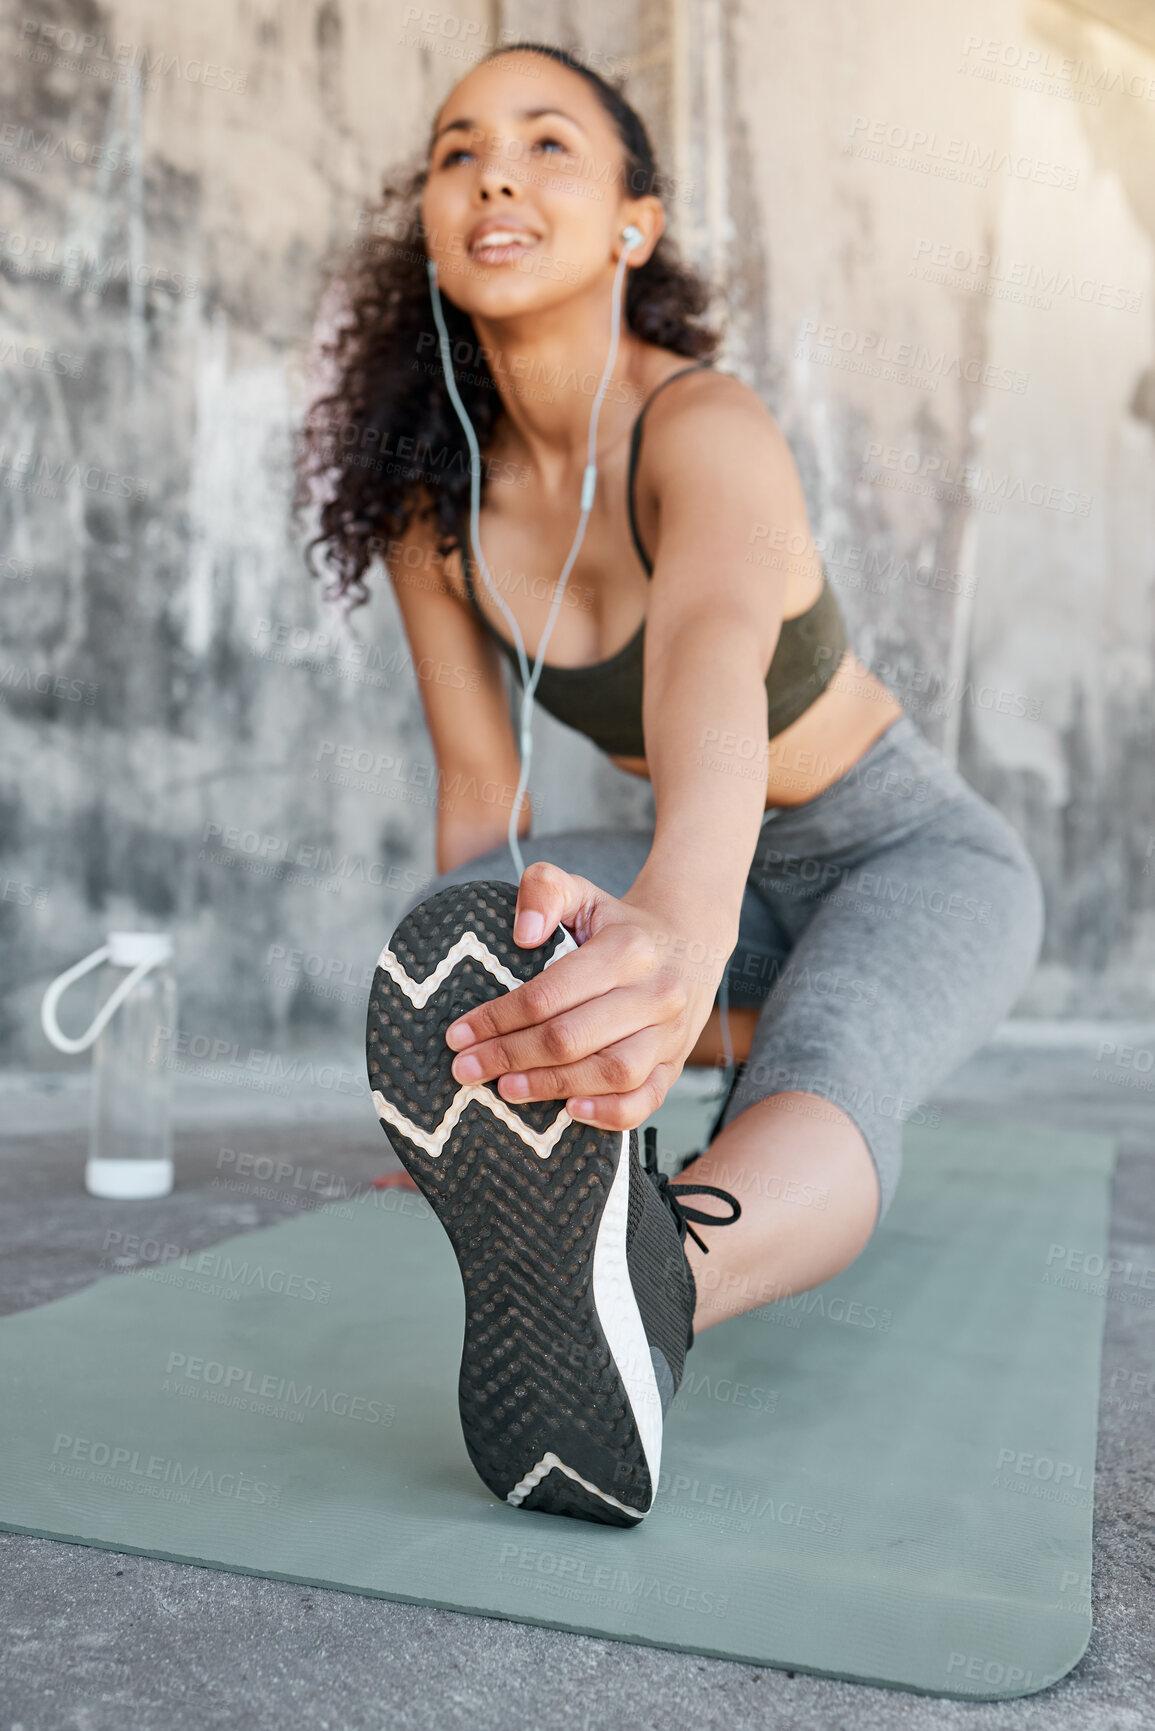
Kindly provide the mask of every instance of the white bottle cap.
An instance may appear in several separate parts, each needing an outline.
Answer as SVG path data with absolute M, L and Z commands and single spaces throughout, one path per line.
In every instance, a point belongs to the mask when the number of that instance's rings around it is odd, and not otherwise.
M 170 959 L 173 953 L 173 944 L 171 936 L 161 933 L 119 932 L 108 932 L 107 939 L 110 952 L 108 960 L 111 965 L 126 968 L 134 968 L 146 962 L 156 966 Z

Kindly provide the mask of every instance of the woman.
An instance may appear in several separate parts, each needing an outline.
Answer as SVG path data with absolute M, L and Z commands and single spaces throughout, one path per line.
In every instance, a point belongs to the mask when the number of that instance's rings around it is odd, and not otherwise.
M 829 1279 L 859 1255 L 895 1195 L 903 1121 L 1010 1009 L 1034 966 L 1043 928 L 1039 879 L 1013 828 L 965 783 L 852 651 L 812 542 L 800 481 L 782 432 L 751 388 L 708 365 L 719 339 L 701 324 L 706 292 L 671 250 L 646 128 L 618 92 L 563 51 L 524 43 L 485 57 L 442 102 L 425 165 L 400 192 L 422 219 L 410 245 L 364 249 L 344 279 L 351 315 L 332 347 L 339 382 L 309 423 L 304 477 L 337 469 L 318 535 L 342 591 L 359 602 L 373 552 L 386 555 L 444 788 L 462 789 L 437 816 L 437 880 L 383 952 L 370 1015 L 370 1070 L 383 1127 L 447 1227 L 461 1261 L 468 1303 L 461 1412 L 471 1455 L 488 1484 L 515 1504 L 633 1525 L 651 1505 L 664 1414 L 695 1331 Z M 496 789 L 518 783 L 518 749 L 501 672 L 514 620 L 534 659 L 575 531 L 595 384 L 601 375 L 625 251 L 624 329 L 595 442 L 599 477 L 568 599 L 555 615 L 537 700 L 654 787 L 653 829 L 531 835 L 528 798 L 517 814 L 527 868 L 517 871 Z M 714 1061 L 724 970 L 744 1058 L 709 1143 L 674 1187 L 637 1167 L 636 1134 L 688 1061 Z M 485 461 L 482 507 L 471 539 L 468 458 L 439 358 L 426 264 L 435 265 L 452 369 Z M 731 1214 L 689 1209 L 678 1197 L 691 1187 L 727 1196 Z M 421 985 L 440 963 L 446 980 L 470 974 L 450 1004 Z M 572 1154 L 590 1178 L 578 1208 L 561 1174 Z M 500 599 L 476 581 L 479 546 Z

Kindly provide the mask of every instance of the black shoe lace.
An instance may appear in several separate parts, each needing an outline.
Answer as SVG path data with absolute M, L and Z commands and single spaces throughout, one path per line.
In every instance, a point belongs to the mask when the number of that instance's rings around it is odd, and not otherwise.
M 657 1157 L 657 1132 L 655 1127 L 647 1127 L 644 1132 L 644 1168 L 673 1217 L 681 1238 L 690 1235 L 705 1255 L 709 1253 L 708 1247 L 694 1228 L 693 1222 L 708 1225 L 731 1225 L 741 1217 L 741 1206 L 737 1199 L 728 1192 L 712 1185 L 695 1183 L 674 1185 L 671 1180 L 659 1171 Z M 680 1194 L 711 1195 L 724 1201 L 733 1209 L 730 1217 L 723 1217 L 686 1206 L 680 1199 Z

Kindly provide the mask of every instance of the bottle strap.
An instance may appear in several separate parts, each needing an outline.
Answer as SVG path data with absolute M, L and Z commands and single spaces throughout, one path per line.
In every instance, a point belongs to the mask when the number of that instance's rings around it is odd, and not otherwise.
M 87 1031 L 77 1039 L 66 1036 L 60 1029 L 56 1015 L 56 1007 L 64 991 L 76 980 L 93 969 L 110 955 L 110 947 L 105 944 L 61 975 L 47 987 L 41 1006 L 41 1024 L 47 1038 L 59 1050 L 68 1054 L 77 1054 L 87 1049 L 94 1043 L 117 1009 L 135 986 L 151 969 L 158 965 L 158 959 L 148 960 L 137 965 L 116 988 L 98 1012 Z

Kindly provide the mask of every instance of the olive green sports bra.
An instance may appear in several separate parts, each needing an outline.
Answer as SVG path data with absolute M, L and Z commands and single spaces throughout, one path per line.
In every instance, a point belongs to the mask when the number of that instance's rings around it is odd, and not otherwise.
M 634 635 L 614 656 L 597 663 L 573 667 L 542 665 L 534 700 L 560 721 L 587 736 L 609 756 L 645 757 L 642 708 L 645 619 Z M 803 613 L 784 621 L 766 677 L 768 738 L 785 730 L 812 704 L 832 680 L 847 646 L 846 631 L 836 596 L 826 578 L 817 600 Z M 635 478 L 644 414 L 656 393 L 677 378 L 708 363 L 696 363 L 668 376 L 643 403 L 632 429 L 626 503 L 633 540 L 648 576 L 653 568 L 639 537 L 633 502 Z M 459 541 L 464 579 L 470 606 L 507 655 L 520 684 L 517 649 L 496 630 L 477 603 L 470 572 L 468 515 L 465 511 Z M 531 669 L 535 657 L 526 655 Z

